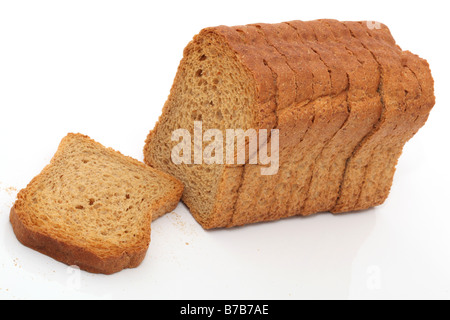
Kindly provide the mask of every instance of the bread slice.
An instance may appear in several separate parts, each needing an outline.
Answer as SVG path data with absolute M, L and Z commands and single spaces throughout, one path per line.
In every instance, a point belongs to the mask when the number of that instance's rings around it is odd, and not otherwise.
M 341 22 L 334 20 L 294 21 L 277 24 L 259 24 L 231 27 L 221 26 L 203 29 L 187 46 L 161 117 L 155 128 L 148 135 L 144 151 L 146 163 L 174 175 L 185 184 L 183 199 L 199 223 L 206 229 L 235 226 L 327 211 L 338 213 L 366 209 L 383 203 L 388 196 L 398 158 L 405 144 L 424 124 L 434 104 L 434 83 L 426 61 L 399 48 L 385 25 L 362 22 Z M 243 165 L 211 164 L 176 164 L 171 161 L 171 152 L 178 142 L 171 139 L 173 131 L 184 128 L 193 135 L 194 121 L 202 121 L 203 133 L 210 129 L 219 129 L 225 134 L 227 129 L 279 129 L 279 172 L 272 176 L 261 175 L 262 165 L 247 162 Z
M 69 134 L 62 141 L 50 164 L 24 189 L 19 192 L 17 201 L 11 211 L 10 219 L 14 232 L 21 243 L 68 265 L 75 265 L 86 271 L 94 273 L 112 274 L 126 268 L 133 268 L 138 266 L 144 258 L 150 243 L 151 221 L 172 210 L 177 206 L 183 191 L 183 185 L 179 181 L 165 173 L 156 170 L 136 160 L 109 149 L 81 134 Z

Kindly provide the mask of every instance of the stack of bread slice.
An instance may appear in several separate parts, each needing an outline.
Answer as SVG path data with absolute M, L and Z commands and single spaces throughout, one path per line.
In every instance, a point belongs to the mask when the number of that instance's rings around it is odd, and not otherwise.
M 407 51 L 402 51 L 385 25 L 371 22 L 341 22 L 334 20 L 294 21 L 277 24 L 259 24 L 231 27 L 220 26 L 202 30 L 186 48 L 169 96 L 158 124 L 149 134 L 144 152 L 146 163 L 171 174 L 182 181 L 185 186 L 183 200 L 201 225 L 205 228 L 229 227 L 327 211 L 338 213 L 365 209 L 382 204 L 389 194 L 397 162 L 405 144 L 424 125 L 435 102 L 432 76 L 426 61 Z M 170 161 L 172 151 L 179 141 L 173 141 L 171 133 L 181 127 L 194 135 L 194 124 L 201 121 L 203 131 L 217 129 L 267 130 L 277 129 L 279 145 L 279 169 L 277 174 L 261 175 L 261 164 L 244 163 L 239 165 L 226 163 L 202 164 L 176 163 Z

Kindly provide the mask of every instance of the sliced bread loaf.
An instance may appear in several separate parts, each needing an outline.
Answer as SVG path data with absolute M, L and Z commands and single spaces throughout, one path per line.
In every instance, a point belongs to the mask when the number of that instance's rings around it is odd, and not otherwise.
M 17 201 L 11 211 L 10 220 L 18 240 L 25 245 L 69 265 L 75 265 L 84 270 L 94 273 L 112 274 L 126 268 L 133 268 L 138 266 L 144 258 L 150 243 L 151 221 L 172 210 L 177 206 L 184 188 L 179 181 L 136 160 L 109 149 L 81 134 L 69 134 L 62 141 L 50 164 L 24 189 L 19 192 Z
M 294 21 L 278 24 L 259 24 L 231 27 L 222 26 L 204 29 L 187 45 L 171 91 L 158 124 L 149 134 L 144 151 L 146 163 L 172 174 L 184 183 L 186 188 L 183 198 L 194 216 L 204 228 L 232 227 L 246 224 L 326 211 L 338 213 L 366 209 L 383 203 L 388 196 L 398 159 L 405 144 L 424 125 L 435 102 L 433 79 L 427 62 L 397 46 L 387 27 L 382 24 L 369 22 L 341 22 L 334 20 Z M 202 121 L 202 130 L 217 129 L 226 134 L 227 129 L 279 129 L 279 169 L 277 175 L 261 175 L 262 164 L 245 163 L 240 165 L 195 163 L 174 164 L 170 156 L 178 142 L 171 139 L 175 130 L 184 129 L 194 136 L 194 121 Z

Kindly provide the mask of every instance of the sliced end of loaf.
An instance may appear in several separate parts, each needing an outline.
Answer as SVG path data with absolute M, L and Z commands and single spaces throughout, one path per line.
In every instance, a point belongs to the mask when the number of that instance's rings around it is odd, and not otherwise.
M 191 164 L 174 164 L 171 160 L 172 149 L 180 142 L 171 140 L 172 134 L 175 130 L 186 129 L 192 137 L 192 150 L 194 150 L 194 122 L 199 121 L 203 122 L 202 134 L 211 129 L 218 129 L 225 133 L 225 129 L 236 128 L 246 130 L 253 127 L 257 114 L 254 110 L 256 90 L 252 76 L 239 60 L 234 51 L 228 44 L 224 36 L 218 33 L 216 29 L 205 29 L 187 46 L 168 100 L 164 108 L 164 114 L 155 128 L 148 136 L 144 152 L 146 163 L 150 165 L 172 174 L 182 181 L 186 188 L 182 200 L 187 204 L 195 218 L 205 227 L 209 224 L 214 208 L 217 204 L 217 196 L 225 167 L 217 164 L 194 164 L 194 158 L 191 156 Z

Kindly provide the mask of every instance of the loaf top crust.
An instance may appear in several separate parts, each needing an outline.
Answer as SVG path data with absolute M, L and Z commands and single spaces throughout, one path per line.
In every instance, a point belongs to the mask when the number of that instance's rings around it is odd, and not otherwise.
M 277 117 L 285 109 L 303 105 L 325 96 L 335 96 L 347 90 L 349 85 L 345 72 L 349 67 L 341 56 L 335 53 L 343 50 L 348 51 L 336 39 L 342 35 L 342 38 L 350 37 L 359 42 L 360 35 L 355 34 L 355 30 L 366 34 L 368 38 L 364 41 L 393 55 L 402 55 L 402 50 L 396 43 L 388 27 L 381 23 L 368 21 L 352 22 L 344 22 L 328 19 L 309 21 L 293 21 L 274 24 L 267 24 L 263 23 L 231 27 L 221 26 L 205 28 L 194 38 L 194 42 L 209 33 L 213 33 L 220 36 L 223 40 L 235 53 L 237 58 L 248 70 L 252 75 L 256 85 L 256 93 L 258 104 L 254 105 L 256 117 L 252 128 L 277 128 Z M 433 83 L 432 78 L 428 77 L 427 90 L 429 97 L 428 105 L 434 105 Z M 412 58 L 429 70 L 427 61 L 413 54 Z M 372 77 L 368 77 L 360 84 L 363 90 L 365 82 L 369 87 L 371 82 L 377 80 Z M 190 46 L 185 49 L 185 56 L 189 54 Z M 397 64 L 392 60 L 393 67 Z M 383 61 L 389 65 L 390 61 Z

